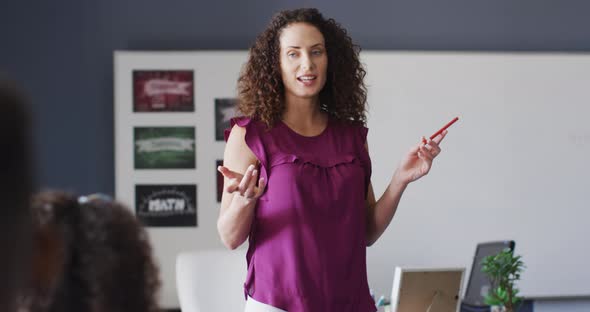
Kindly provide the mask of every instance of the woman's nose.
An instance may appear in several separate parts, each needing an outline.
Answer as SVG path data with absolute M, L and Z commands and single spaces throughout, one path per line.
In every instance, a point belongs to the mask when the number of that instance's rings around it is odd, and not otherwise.
M 307 54 L 306 56 L 302 58 L 302 65 L 301 63 L 302 68 L 308 70 L 313 69 L 314 65 L 312 59 Z

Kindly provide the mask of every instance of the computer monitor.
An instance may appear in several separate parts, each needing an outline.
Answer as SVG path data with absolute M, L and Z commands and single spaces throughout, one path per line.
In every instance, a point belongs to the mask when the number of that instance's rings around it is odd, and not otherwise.
M 485 306 L 484 299 L 490 290 L 490 283 L 488 277 L 481 270 L 482 266 L 481 264 L 484 258 L 488 256 L 497 254 L 508 247 L 513 252 L 515 245 L 515 241 L 496 241 L 492 242 L 481 243 L 477 245 L 475 254 L 466 290 L 465 296 L 462 302 L 476 306 Z
M 417 311 L 426 312 L 455 312 L 459 311 L 459 299 L 465 268 L 414 268 L 396 267 L 395 270 L 392 290 L 391 301 L 392 312 L 413 312 Z

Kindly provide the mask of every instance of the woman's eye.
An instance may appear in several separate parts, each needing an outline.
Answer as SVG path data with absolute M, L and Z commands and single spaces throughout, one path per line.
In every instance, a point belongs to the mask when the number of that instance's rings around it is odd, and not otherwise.
M 317 55 L 321 55 L 323 51 L 319 50 L 315 50 L 311 52 L 313 53 L 311 54 Z
M 295 52 L 291 52 L 287 54 L 289 58 L 290 57 L 295 57 L 296 55 L 296 53 Z

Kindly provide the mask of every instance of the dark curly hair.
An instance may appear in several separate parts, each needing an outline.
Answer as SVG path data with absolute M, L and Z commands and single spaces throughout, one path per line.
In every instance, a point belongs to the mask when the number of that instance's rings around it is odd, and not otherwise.
M 281 76 L 280 61 L 280 47 L 279 40 L 282 30 L 290 24 L 301 22 L 315 26 L 322 34 L 324 38 L 328 57 L 327 80 L 319 96 L 321 109 L 340 121 L 366 123 L 366 95 L 367 91 L 363 81 L 366 73 L 359 59 L 360 47 L 354 44 L 344 28 L 333 19 L 325 19 L 317 9 L 311 8 L 304 8 L 288 11 L 282 11 L 275 15 L 266 29 L 258 36 L 249 53 L 249 58 L 242 71 L 238 80 L 238 109 L 245 116 L 258 118 L 270 127 L 280 119 L 285 107 L 284 98 L 285 91 Z
M 61 192 L 44 192 L 35 196 L 32 205 L 35 245 L 31 281 L 23 296 L 21 304 L 22 309 L 30 312 L 79 311 L 93 312 L 106 311 L 118 312 L 129 311 L 158 312 L 157 295 L 160 285 L 158 269 L 153 260 L 151 247 L 145 230 L 132 213 L 120 203 L 105 199 L 92 199 L 84 203 L 79 203 L 77 198 L 69 194 Z

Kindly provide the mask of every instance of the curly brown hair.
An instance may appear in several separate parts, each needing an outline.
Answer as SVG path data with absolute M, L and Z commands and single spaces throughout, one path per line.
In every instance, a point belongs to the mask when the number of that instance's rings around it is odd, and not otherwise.
M 321 109 L 340 121 L 366 123 L 366 97 L 367 91 L 364 81 L 366 72 L 359 60 L 360 47 L 354 44 L 344 28 L 333 19 L 325 19 L 317 9 L 311 8 L 303 8 L 294 10 L 282 11 L 275 15 L 266 29 L 258 36 L 249 53 L 249 58 L 242 71 L 238 80 L 238 110 L 245 116 L 258 118 L 270 127 L 280 119 L 285 108 L 284 97 L 285 91 L 281 76 L 279 39 L 283 29 L 293 23 L 307 23 L 317 28 L 324 37 L 328 59 L 327 80 L 319 96 Z
M 34 197 L 32 205 L 35 245 L 31 280 L 23 295 L 21 310 L 33 312 L 74 311 L 87 311 L 91 312 L 108 311 L 119 312 L 130 311 L 158 312 L 157 295 L 160 285 L 157 268 L 152 257 L 152 252 L 146 231 L 130 211 L 118 202 L 99 198 L 80 203 L 77 198 L 67 193 L 52 191 L 38 194 Z

